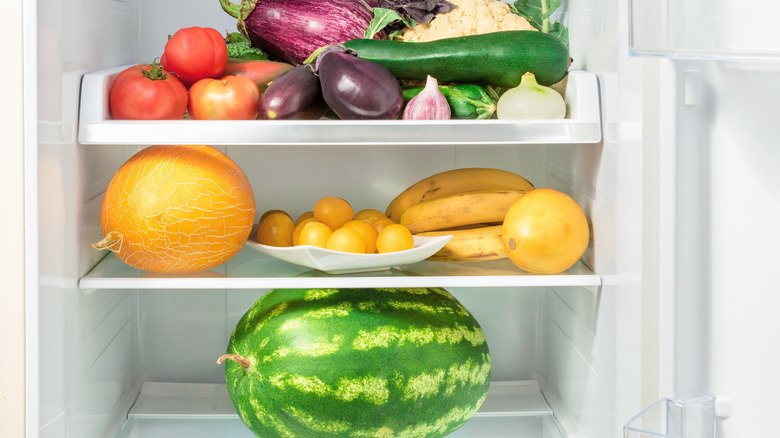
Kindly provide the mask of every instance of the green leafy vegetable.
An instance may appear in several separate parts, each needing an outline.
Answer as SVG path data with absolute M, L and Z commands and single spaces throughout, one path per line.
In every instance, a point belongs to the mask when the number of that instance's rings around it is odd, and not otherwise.
M 252 45 L 250 41 L 240 33 L 236 32 L 227 34 L 225 39 L 228 53 L 228 58 L 233 59 L 256 60 L 268 60 L 269 58 L 267 54 L 261 49 Z
M 226 44 L 244 42 L 248 42 L 248 39 L 240 33 L 238 32 L 228 32 L 226 35 Z
M 568 46 L 569 40 L 568 31 L 562 23 L 558 22 L 551 22 L 550 17 L 561 5 L 561 0 L 516 0 L 514 4 L 510 4 L 510 9 L 517 15 L 524 17 L 533 26 L 540 31 L 546 33 L 556 36 Z
M 406 27 L 413 27 L 416 23 L 409 18 L 405 19 L 397 12 L 395 10 L 382 8 L 373 8 L 374 16 L 365 32 L 365 39 L 372 39 L 374 36 L 388 25 L 397 21 L 402 21 Z

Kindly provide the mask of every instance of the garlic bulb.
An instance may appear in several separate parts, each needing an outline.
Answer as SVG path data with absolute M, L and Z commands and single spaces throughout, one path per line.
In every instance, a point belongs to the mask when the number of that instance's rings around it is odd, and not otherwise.
M 497 103 L 497 118 L 502 119 L 563 119 L 566 114 L 566 105 L 560 94 L 550 87 L 539 85 L 532 73 L 526 73 L 518 86 L 509 90 L 502 94 Z
M 403 120 L 447 120 L 451 118 L 451 108 L 446 98 L 439 89 L 437 80 L 428 74 L 424 89 L 416 96 L 409 101 L 405 108 L 402 116 Z

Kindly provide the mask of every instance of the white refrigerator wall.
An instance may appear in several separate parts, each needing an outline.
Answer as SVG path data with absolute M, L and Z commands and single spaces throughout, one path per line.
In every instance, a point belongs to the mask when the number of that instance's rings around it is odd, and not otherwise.
M 537 379 L 569 437 L 619 437 L 623 421 L 639 410 L 640 366 L 638 356 L 640 333 L 641 198 L 640 61 L 627 58 L 626 5 L 616 0 L 592 1 L 565 4 L 563 18 L 570 27 L 574 67 L 599 74 L 604 122 L 603 145 L 493 146 L 289 146 L 281 147 L 221 146 L 250 176 L 259 212 L 280 207 L 295 215 L 323 195 L 345 196 L 356 208 L 384 208 L 391 198 L 412 182 L 441 170 L 469 166 L 492 166 L 519 172 L 541 187 L 554 187 L 570 193 L 582 204 L 593 223 L 594 244 L 585 257 L 605 284 L 600 288 L 459 288 L 452 291 L 473 312 L 485 330 L 492 351 L 495 380 Z M 236 21 L 221 11 L 216 0 L 154 2 L 150 0 L 38 0 L 39 217 L 40 285 L 35 338 L 41 360 L 27 367 L 38 391 L 29 436 L 105 438 L 119 426 L 142 381 L 183 382 L 224 382 L 222 367 L 215 364 L 239 316 L 265 291 L 78 290 L 77 281 L 102 257 L 89 244 L 100 239 L 99 208 L 103 191 L 118 167 L 141 147 L 76 144 L 80 80 L 82 73 L 108 67 L 147 62 L 161 55 L 166 37 L 180 27 L 205 26 L 232 32 Z

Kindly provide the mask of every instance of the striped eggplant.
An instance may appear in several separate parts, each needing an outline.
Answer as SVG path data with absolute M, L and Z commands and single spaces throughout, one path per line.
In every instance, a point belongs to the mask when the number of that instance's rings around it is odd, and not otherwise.
M 229 0 L 220 0 L 221 8 L 231 16 L 238 19 L 237 28 L 253 45 L 287 62 L 294 64 L 301 64 L 316 50 L 322 47 L 364 37 L 365 32 L 373 18 L 374 1 L 354 0 L 331 0 L 327 1 L 313 0 L 242 0 L 237 4 Z M 387 39 L 383 30 L 374 35 L 374 39 Z
M 491 375 L 490 355 L 483 331 L 468 310 L 443 288 L 400 288 L 393 289 L 279 289 L 270 291 L 254 304 L 236 325 L 224 357 L 227 387 L 236 410 L 242 420 L 258 437 L 443 437 L 453 432 L 474 415 L 486 397 Z

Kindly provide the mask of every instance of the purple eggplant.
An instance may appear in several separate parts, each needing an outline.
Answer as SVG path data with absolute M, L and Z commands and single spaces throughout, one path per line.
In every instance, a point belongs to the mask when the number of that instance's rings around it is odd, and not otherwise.
M 308 64 L 294 67 L 288 70 L 272 81 L 261 97 L 259 105 L 259 118 L 269 120 L 309 120 L 322 118 L 328 108 L 322 95 L 319 79 L 315 73 L 312 65 Z
M 239 31 L 256 46 L 292 64 L 302 64 L 316 49 L 334 44 L 339 44 L 352 39 L 363 38 L 366 30 L 373 18 L 373 12 L 370 6 L 363 0 L 241 0 L 241 4 L 235 4 L 228 0 L 219 0 L 223 10 L 238 20 L 237 26 Z M 382 31 L 373 37 L 379 39 L 386 39 L 386 34 Z
M 404 104 L 403 93 L 398 81 L 388 69 L 378 63 L 358 58 L 351 52 L 346 52 L 338 50 L 325 50 L 317 60 L 317 69 L 324 99 L 330 108 L 342 119 L 397 119 L 401 113 Z

